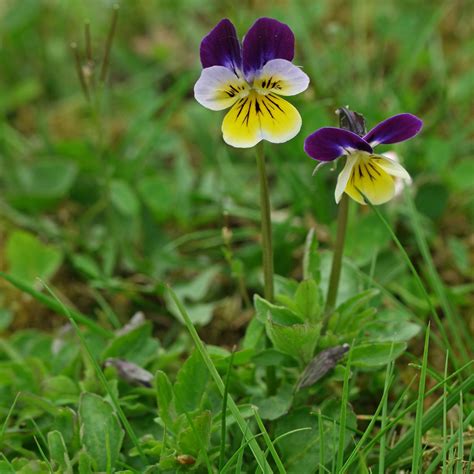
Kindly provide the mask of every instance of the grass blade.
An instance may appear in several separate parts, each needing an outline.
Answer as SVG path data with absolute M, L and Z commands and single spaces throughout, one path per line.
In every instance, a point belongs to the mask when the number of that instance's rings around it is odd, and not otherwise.
M 61 315 L 73 320 L 78 324 L 82 324 L 87 327 L 92 331 L 104 337 L 109 338 L 113 336 L 112 332 L 102 327 L 87 316 L 79 312 L 66 307 L 63 303 L 59 303 L 54 299 L 38 291 L 24 281 L 18 278 L 0 271 L 0 276 L 7 281 L 20 290 L 32 296 L 47 307 Z
M 430 327 L 428 323 L 425 336 L 423 357 L 417 401 L 413 443 L 412 473 L 417 474 L 420 468 L 422 455 L 422 432 L 423 428 L 422 424 L 423 420 L 423 409 L 425 394 L 427 367 L 429 344 L 429 337 Z
M 226 432 L 226 419 L 227 407 L 228 391 L 230 379 L 230 376 L 232 369 L 235 352 L 233 349 L 230 358 L 227 372 L 225 382 L 224 393 L 222 405 L 222 410 L 221 433 L 221 440 L 219 460 L 219 470 L 222 470 L 224 463 L 225 452 Z
M 445 460 L 445 453 L 451 450 L 459 439 L 459 438 L 455 436 L 451 436 L 448 442 L 448 437 L 443 437 L 444 441 L 443 445 L 443 449 L 438 454 L 432 461 L 426 470 L 425 474 L 432 474 L 436 472 L 436 469 L 440 463 L 443 458 L 443 464 Z M 462 425 L 458 427 L 462 431 L 468 430 L 471 423 L 474 418 L 474 412 L 471 412 L 466 418 Z M 448 472 L 447 465 L 443 465 L 442 473 Z
M 257 409 L 254 409 L 254 415 L 256 419 L 257 423 L 265 441 L 267 443 L 268 449 L 271 453 L 280 474 L 286 474 L 286 470 L 283 465 L 283 464 L 270 438 L 261 418 L 258 413 Z
M 341 472 L 349 472 L 348 469 L 356 459 L 357 456 L 361 450 L 361 448 L 370 434 L 377 420 L 377 418 L 381 410 L 386 409 L 387 401 L 390 388 L 393 381 L 393 365 L 394 367 L 393 361 L 387 366 L 386 375 L 386 381 L 384 387 L 384 391 L 380 402 L 369 424 L 358 442 L 352 452 L 349 456 L 342 468 Z M 382 431 L 384 431 L 384 416 L 382 416 Z
M 320 456 L 319 465 L 319 474 L 324 474 L 325 467 L 325 456 L 324 433 L 324 429 L 323 422 L 321 414 L 321 410 L 318 410 L 318 419 L 319 441 Z
M 340 412 L 338 449 L 336 467 L 336 472 L 341 472 L 344 457 L 345 445 L 346 418 L 347 416 L 347 407 L 349 396 L 350 373 L 350 369 L 352 354 L 352 350 L 353 344 L 351 344 L 351 349 L 349 352 L 345 369 L 342 395 L 341 402 L 341 407 Z
M 21 394 L 21 392 L 17 392 L 17 393 L 13 402 L 1 427 L 0 432 L 0 446 L 3 440 L 4 434 L 8 425 L 8 423 L 12 415 L 19 398 Z
M 444 440 L 441 453 L 443 460 L 443 464 L 442 473 L 445 474 L 447 471 L 447 445 L 446 440 L 448 439 L 447 426 L 447 408 L 446 404 L 447 390 L 447 381 L 443 385 L 443 424 L 442 428 L 443 440 Z M 447 376 L 448 364 L 448 354 L 446 354 L 445 362 L 444 375 L 445 380 Z

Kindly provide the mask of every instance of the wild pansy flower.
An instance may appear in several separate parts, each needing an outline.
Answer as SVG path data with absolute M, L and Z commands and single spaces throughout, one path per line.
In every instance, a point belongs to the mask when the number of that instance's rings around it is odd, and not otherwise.
M 293 33 L 288 26 L 276 20 L 268 18 L 259 18 L 245 35 L 241 46 L 235 28 L 229 19 L 222 19 L 201 42 L 200 51 L 201 62 L 204 69 L 194 88 L 195 99 L 202 105 L 212 110 L 223 110 L 231 107 L 222 124 L 223 140 L 231 146 L 245 148 L 254 146 L 262 140 L 278 143 L 286 142 L 295 136 L 300 130 L 302 120 L 296 108 L 279 96 L 291 96 L 304 91 L 308 87 L 309 78 L 300 68 L 292 64 L 295 40 Z
M 405 141 L 417 135 L 423 124 L 419 118 L 411 114 L 403 113 L 387 119 L 362 136 L 345 129 L 330 127 L 321 128 L 306 138 L 304 148 L 307 154 L 312 158 L 322 162 L 330 162 L 342 156 L 347 155 L 345 166 L 338 177 L 335 193 L 336 202 L 339 202 L 344 192 L 360 204 L 365 204 L 363 193 L 372 204 L 382 204 L 390 200 L 396 194 L 396 181 L 400 179 L 411 182 L 410 176 L 400 163 L 386 155 L 375 154 L 373 148 L 380 144 L 391 144 Z

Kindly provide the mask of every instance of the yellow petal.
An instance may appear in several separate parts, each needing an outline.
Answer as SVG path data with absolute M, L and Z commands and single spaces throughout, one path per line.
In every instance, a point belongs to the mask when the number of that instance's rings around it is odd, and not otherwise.
M 273 94 L 261 95 L 252 90 L 249 95 L 238 100 L 225 117 L 222 125 L 223 137 L 225 142 L 235 147 L 252 147 L 263 139 L 276 143 L 283 143 L 294 137 L 299 131 L 301 127 L 301 118 L 295 107 L 285 100 Z
M 361 158 L 353 165 L 350 178 L 346 185 L 345 192 L 353 199 L 361 204 L 365 204 L 364 199 L 361 193 L 363 193 L 371 203 L 375 205 L 382 204 L 390 200 L 395 195 L 395 182 L 393 177 L 376 164 L 376 161 L 369 158 Z

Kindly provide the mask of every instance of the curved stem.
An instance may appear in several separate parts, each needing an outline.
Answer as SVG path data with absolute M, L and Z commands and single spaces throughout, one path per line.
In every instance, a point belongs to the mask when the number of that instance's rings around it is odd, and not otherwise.
M 265 163 L 265 159 L 262 141 L 256 146 L 257 158 L 257 165 L 259 178 L 260 190 L 261 224 L 263 263 L 264 285 L 264 296 L 267 301 L 273 302 L 274 296 L 273 273 L 273 254 L 272 245 L 271 222 L 270 204 L 268 182 Z
M 325 307 L 326 311 L 326 315 L 330 314 L 336 303 L 341 271 L 344 246 L 348 215 L 349 200 L 348 195 L 344 193 L 339 204 L 337 223 L 337 232 L 329 282 Z

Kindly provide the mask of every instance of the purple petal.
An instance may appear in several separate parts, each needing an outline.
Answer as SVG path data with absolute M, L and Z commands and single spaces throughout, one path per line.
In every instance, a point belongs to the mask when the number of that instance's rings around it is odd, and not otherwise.
M 294 48 L 295 40 L 294 35 L 290 28 L 285 24 L 270 18 L 260 18 L 254 23 L 245 36 L 243 42 L 243 61 L 244 73 L 247 75 L 259 70 L 263 67 L 266 62 L 273 59 L 284 59 L 291 61 L 294 56 Z
M 203 68 L 215 66 L 224 66 L 234 70 L 241 69 L 241 48 L 235 28 L 231 21 L 227 19 L 222 19 L 203 39 L 200 46 L 200 55 Z
M 396 115 L 385 120 L 380 123 L 367 133 L 363 138 L 373 146 L 380 144 L 389 144 L 401 142 L 409 139 L 416 135 L 421 130 L 423 123 L 419 118 L 411 114 L 406 113 Z
M 354 133 L 343 129 L 331 127 L 326 127 L 317 130 L 306 138 L 304 145 L 305 152 L 312 158 L 321 161 L 331 161 L 348 152 L 354 150 L 360 150 L 372 153 L 372 148 L 365 140 Z

